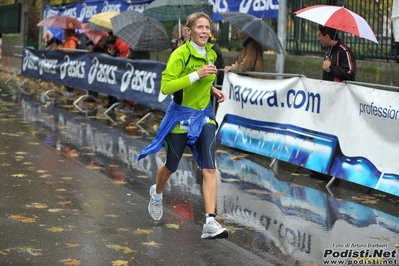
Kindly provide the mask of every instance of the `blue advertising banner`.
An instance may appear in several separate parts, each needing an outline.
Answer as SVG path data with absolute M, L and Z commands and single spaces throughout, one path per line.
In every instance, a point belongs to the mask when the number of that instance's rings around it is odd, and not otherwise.
M 396 134 L 399 129 L 399 94 L 395 92 L 380 90 L 349 84 L 296 77 L 279 80 L 250 78 L 233 73 L 225 73 L 223 84 L 223 90 L 228 98 L 218 107 L 217 118 L 220 126 L 218 130 L 217 139 L 223 145 L 270 157 L 371 188 L 395 195 L 399 195 L 399 167 L 397 159 L 398 144 Z
M 145 9 L 153 0 L 132 1 L 126 0 L 107 0 L 103 1 L 95 0 L 87 0 L 61 7 L 54 7 L 47 5 L 46 10 L 45 17 L 60 15 L 66 15 L 78 18 L 82 22 L 87 22 L 90 17 L 101 12 L 116 11 L 122 12 L 129 10 L 134 10 L 142 13 Z M 212 21 L 222 21 L 222 16 L 218 13 L 227 12 L 240 12 L 250 14 L 260 18 L 274 19 L 278 17 L 279 4 L 279 0 L 208 0 L 209 3 L 213 4 L 213 13 L 211 17 Z
M 124 58 L 118 58 L 112 57 L 106 54 L 90 52 L 72 52 L 48 51 L 28 49 L 24 49 L 22 57 L 22 75 L 52 82 L 58 84 L 65 85 L 87 90 L 94 91 L 143 104 L 160 110 L 165 111 L 170 103 L 171 97 L 167 95 L 163 95 L 160 90 L 161 73 L 165 68 L 165 63 L 151 60 L 135 60 Z

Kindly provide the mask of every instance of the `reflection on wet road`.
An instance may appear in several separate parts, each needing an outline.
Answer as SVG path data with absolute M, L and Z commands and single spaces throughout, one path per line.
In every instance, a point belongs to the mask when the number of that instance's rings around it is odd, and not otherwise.
M 323 260 L 335 258 L 333 255 L 346 250 L 376 250 L 393 251 L 399 248 L 399 221 L 397 207 L 398 199 L 392 196 L 372 191 L 344 182 L 328 191 L 324 187 L 327 181 L 310 179 L 307 171 L 284 163 L 277 163 L 273 169 L 268 168 L 272 159 L 244 153 L 219 145 L 216 158 L 218 167 L 219 189 L 217 206 L 219 214 L 231 232 L 230 241 L 278 265 L 323 265 Z M 33 97 L 18 95 L 14 98 L 4 93 L 0 99 L 3 107 L 11 109 L 30 125 L 34 134 L 48 145 L 65 152 L 88 165 L 91 169 L 100 171 L 116 181 L 125 183 L 130 188 L 146 196 L 148 187 L 153 183 L 158 166 L 165 160 L 163 151 L 139 161 L 135 160 L 141 150 L 148 144 L 155 133 L 160 120 L 158 116 L 150 116 L 142 124 L 142 129 L 135 126 L 134 122 L 141 118 L 134 115 L 117 113 L 114 118 L 122 123 L 115 125 L 100 114 L 95 107 L 90 114 L 78 113 L 69 100 L 64 99 L 48 104 L 43 103 Z M 165 189 L 164 206 L 185 218 L 198 224 L 203 222 L 201 187 L 201 176 L 188 149 L 181 161 L 177 172 L 173 174 Z M 352 255 L 346 258 L 361 260 L 361 257 Z

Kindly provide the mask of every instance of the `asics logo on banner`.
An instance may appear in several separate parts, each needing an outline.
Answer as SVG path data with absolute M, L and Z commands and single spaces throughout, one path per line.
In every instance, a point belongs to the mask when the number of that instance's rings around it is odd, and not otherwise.
M 58 10 L 55 10 L 49 9 L 46 14 L 46 18 L 56 16 L 58 15 Z
M 155 83 L 154 79 L 157 77 L 157 73 L 148 71 L 135 69 L 133 65 L 131 63 L 127 63 L 126 67 L 131 69 L 131 70 L 124 73 L 122 77 L 121 83 L 121 87 L 120 91 L 123 92 L 130 86 L 131 89 L 136 91 L 140 91 L 149 94 L 154 94 L 155 92 Z
M 239 7 L 239 12 L 246 13 L 252 8 L 253 11 L 257 11 L 274 10 L 278 10 L 279 6 L 279 1 L 277 0 L 242 0 Z
M 89 6 L 85 3 L 83 3 L 79 18 L 80 19 L 83 21 L 84 18 L 91 18 L 92 16 L 97 14 L 97 5 Z
M 28 69 L 34 70 L 38 70 L 38 67 L 37 62 L 39 62 L 40 58 L 32 54 L 27 50 L 25 50 L 25 54 L 26 54 L 23 60 L 23 62 L 22 67 L 24 71 Z
M 229 10 L 229 6 L 227 2 L 227 0 L 209 0 L 208 2 L 211 4 L 213 4 L 213 12 L 218 13 L 228 12 Z
M 130 4 L 127 9 L 128 11 L 130 10 L 137 11 L 141 13 L 143 13 L 146 8 L 149 4 L 148 3 L 146 4 Z
M 44 56 L 43 55 L 44 59 L 39 61 L 39 74 L 41 75 L 44 73 L 56 74 L 56 66 L 58 62 L 58 60 L 56 59 L 48 59 Z
M 67 54 L 64 58 L 64 62 L 60 67 L 60 78 L 63 79 L 67 76 L 69 77 L 78 78 L 84 78 L 85 76 L 85 68 L 86 62 L 82 61 L 75 60 L 71 60 L 69 56 Z
M 121 4 L 109 4 L 109 2 L 108 1 L 104 1 L 104 6 L 101 12 L 105 12 L 116 11 L 120 12 L 121 10 Z
M 107 84 L 113 84 L 111 85 L 117 84 L 116 77 L 117 66 L 100 63 L 97 57 L 95 57 L 92 61 L 92 65 L 90 68 L 88 78 L 88 83 L 91 84 L 95 81 Z
M 75 7 L 67 9 L 61 14 L 65 16 L 70 16 L 76 18 L 77 16 L 77 8 Z

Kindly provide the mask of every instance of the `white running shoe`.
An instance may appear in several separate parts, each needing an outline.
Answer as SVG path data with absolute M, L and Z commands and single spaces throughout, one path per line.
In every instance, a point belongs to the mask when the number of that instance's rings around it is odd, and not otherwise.
M 156 186 L 155 184 L 151 186 L 149 191 L 150 199 L 148 207 L 148 210 L 149 214 L 153 220 L 158 221 L 162 218 L 163 212 L 163 206 L 162 199 L 158 200 L 154 199 L 153 196 L 153 194 Z
M 212 219 L 211 221 L 203 225 L 203 231 L 201 237 L 203 239 L 209 239 L 224 238 L 228 238 L 228 236 L 229 234 L 227 229 L 222 227 L 216 220 L 217 219 Z

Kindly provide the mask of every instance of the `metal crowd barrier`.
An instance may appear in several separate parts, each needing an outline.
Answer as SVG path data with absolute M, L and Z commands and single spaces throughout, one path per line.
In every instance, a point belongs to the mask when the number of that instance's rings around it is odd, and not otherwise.
M 21 74 L 21 66 L 17 67 L 17 60 L 19 57 L 21 61 L 22 59 L 22 52 L 24 48 L 33 49 L 34 49 L 34 47 L 28 46 L 14 46 L 13 49 L 13 64 L 12 75 L 5 81 L 5 85 L 6 84 L 10 81 L 16 76 Z M 23 79 L 25 80 L 21 83 L 20 83 L 18 88 L 25 94 L 29 94 L 24 90 L 22 86 L 29 80 L 27 79 Z

